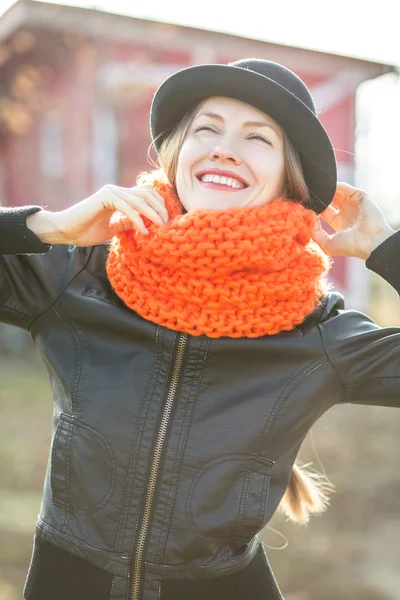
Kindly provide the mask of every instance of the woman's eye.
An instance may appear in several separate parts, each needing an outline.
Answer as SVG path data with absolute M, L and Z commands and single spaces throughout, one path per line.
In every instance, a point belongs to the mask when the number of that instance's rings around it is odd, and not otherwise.
M 272 144 L 268 139 L 263 137 L 263 136 L 256 134 L 248 138 L 251 139 L 257 139 L 262 141 L 266 143 L 271 146 L 272 146 Z
M 208 126 L 204 125 L 198 127 L 194 130 L 195 132 L 196 133 L 203 130 L 206 130 L 217 133 L 216 132 L 213 128 L 212 128 Z

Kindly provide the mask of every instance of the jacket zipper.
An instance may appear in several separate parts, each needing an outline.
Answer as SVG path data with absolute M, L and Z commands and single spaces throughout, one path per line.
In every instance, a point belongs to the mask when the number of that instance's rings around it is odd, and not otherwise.
M 141 577 L 146 538 L 150 523 L 154 496 L 166 433 L 178 385 L 180 372 L 183 361 L 186 344 L 188 336 L 182 333 L 179 340 L 167 397 L 158 432 L 153 454 L 153 459 L 151 465 L 147 488 L 145 496 L 144 508 L 142 513 L 141 524 L 137 540 L 135 556 L 133 563 L 132 587 L 131 600 L 139 600 Z

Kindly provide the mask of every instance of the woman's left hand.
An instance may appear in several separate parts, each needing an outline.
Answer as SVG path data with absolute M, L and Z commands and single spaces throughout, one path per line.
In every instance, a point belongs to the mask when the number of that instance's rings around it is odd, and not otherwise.
M 354 256 L 366 260 L 375 248 L 395 232 L 388 223 L 380 207 L 371 199 L 367 193 L 344 182 L 339 182 L 331 205 L 317 217 L 312 238 L 326 254 L 331 256 L 338 255 Z M 336 231 L 331 235 L 322 229 L 320 216 Z

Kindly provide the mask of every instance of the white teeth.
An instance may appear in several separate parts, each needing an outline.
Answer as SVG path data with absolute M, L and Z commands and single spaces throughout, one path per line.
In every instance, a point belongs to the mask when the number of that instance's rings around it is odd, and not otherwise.
M 219 184 L 228 185 L 226 186 L 232 187 L 236 189 L 245 188 L 244 184 L 240 182 L 235 179 L 229 177 L 212 174 L 205 174 L 200 178 L 202 182 L 213 182 Z

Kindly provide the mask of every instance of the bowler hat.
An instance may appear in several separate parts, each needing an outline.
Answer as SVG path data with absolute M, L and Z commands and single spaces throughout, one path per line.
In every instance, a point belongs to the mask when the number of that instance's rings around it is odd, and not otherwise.
M 245 102 L 263 111 L 276 121 L 286 132 L 299 154 L 305 179 L 310 192 L 310 207 L 319 214 L 330 204 L 335 193 L 337 180 L 336 162 L 333 147 L 328 135 L 317 116 L 316 109 L 310 91 L 302 80 L 289 69 L 275 62 L 261 59 L 250 58 L 241 60 L 228 64 L 207 64 L 194 66 L 182 69 L 168 78 L 160 85 L 153 98 L 150 115 L 150 129 L 155 146 L 158 151 L 162 142 L 184 115 L 199 102 L 210 96 L 226 96 Z

